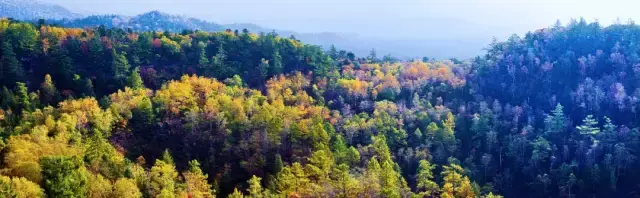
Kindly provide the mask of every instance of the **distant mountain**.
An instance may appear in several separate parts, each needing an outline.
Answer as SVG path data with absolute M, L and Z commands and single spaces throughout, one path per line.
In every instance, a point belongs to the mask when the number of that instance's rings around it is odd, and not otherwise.
M 81 17 L 81 15 L 72 12 L 62 7 L 57 5 L 41 3 L 37 1 L 33 0 L 0 0 L 0 17 L 8 17 L 20 20 L 52 19 L 62 19 L 66 18 L 71 19 Z
M 114 27 L 139 31 L 161 31 L 180 32 L 184 30 L 221 31 L 228 29 L 235 30 L 247 29 L 251 32 L 275 32 L 284 37 L 294 36 L 305 43 L 322 46 L 326 49 L 333 45 L 340 49 L 350 51 L 360 56 L 365 56 L 369 54 L 370 50 L 375 48 L 379 56 L 390 55 L 401 58 L 408 59 L 426 56 L 433 58 L 450 58 L 454 56 L 461 58 L 469 58 L 481 53 L 480 47 L 476 48 L 468 46 L 486 46 L 491 40 L 468 39 L 464 40 L 450 39 L 388 39 L 364 37 L 356 34 L 346 34 L 330 32 L 310 33 L 301 33 L 293 31 L 273 29 L 249 23 L 220 24 L 185 16 L 168 14 L 158 11 L 153 11 L 134 16 L 110 15 L 95 15 L 82 17 L 60 6 L 40 3 L 34 0 L 0 0 L 0 17 L 9 17 L 21 20 L 36 20 L 42 18 L 47 19 L 47 23 L 70 27 L 85 28 L 103 25 L 110 28 Z

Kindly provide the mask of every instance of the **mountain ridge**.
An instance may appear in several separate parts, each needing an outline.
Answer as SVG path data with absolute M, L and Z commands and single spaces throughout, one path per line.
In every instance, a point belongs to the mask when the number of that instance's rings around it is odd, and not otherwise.
M 7 17 L 16 19 L 21 20 L 31 20 L 43 18 L 53 19 L 76 18 L 82 17 L 82 15 L 73 12 L 61 6 L 54 4 L 44 3 L 34 0 L 0 0 L 0 7 L 4 9 L 0 9 L 0 17 Z
M 72 12 L 58 5 L 41 3 L 35 0 L 30 0 L 22 2 L 17 0 L 0 0 L 0 5 L 11 5 L 9 6 L 0 6 L 11 8 L 0 10 L 0 17 L 6 17 L 33 21 L 44 18 L 47 23 L 68 27 L 83 28 L 103 25 L 107 27 L 115 27 L 137 31 L 161 31 L 180 32 L 184 30 L 223 31 L 227 29 L 236 30 L 246 29 L 251 32 L 275 32 L 283 37 L 294 36 L 305 43 L 322 46 L 326 51 L 333 45 L 339 49 L 343 49 L 362 56 L 369 54 L 372 49 L 376 50 L 379 55 L 389 55 L 404 59 L 421 58 L 425 56 L 432 58 L 450 58 L 454 56 L 462 58 L 470 58 L 480 54 L 483 50 L 465 46 L 486 46 L 491 40 L 473 39 L 429 39 L 403 38 L 395 39 L 367 37 L 353 33 L 323 32 L 304 33 L 267 27 L 251 23 L 238 23 L 222 24 L 183 15 L 177 15 L 155 10 L 132 16 L 113 14 L 95 14 L 83 16 Z

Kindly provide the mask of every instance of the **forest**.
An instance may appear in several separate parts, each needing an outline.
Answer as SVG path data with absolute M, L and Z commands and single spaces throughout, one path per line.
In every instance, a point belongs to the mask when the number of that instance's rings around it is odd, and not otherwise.
M 252 33 L 246 30 L 161 32 L 150 32 L 101 27 L 80 29 L 0 18 L 0 197 L 178 197 L 201 198 L 224 197 L 376 197 L 405 198 L 432 197 L 455 198 L 484 197 L 640 197 L 640 161 L 637 157 L 640 147 L 640 27 L 633 23 L 605 26 L 582 19 L 555 25 L 489 44 L 484 55 L 468 60 L 436 60 L 425 57 L 419 60 L 401 60 L 388 56 L 378 57 L 374 49 L 366 57 L 332 47 L 328 49 L 302 43 L 294 37 L 284 38 L 274 33 Z

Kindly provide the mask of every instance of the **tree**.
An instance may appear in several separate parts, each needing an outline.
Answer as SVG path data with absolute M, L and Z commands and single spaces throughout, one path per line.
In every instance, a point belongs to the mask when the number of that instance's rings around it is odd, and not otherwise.
M 31 99 L 29 96 L 28 90 L 25 83 L 19 82 L 16 83 L 15 91 L 14 91 L 17 103 L 19 108 L 17 109 L 21 110 L 25 110 L 27 111 L 32 109 L 33 108 Z
M 462 175 L 465 169 L 456 164 L 451 164 L 447 166 L 443 166 L 443 170 L 441 174 L 443 175 L 443 183 L 442 188 L 441 197 L 456 198 L 471 198 L 476 196 L 472 188 L 471 182 L 468 177 Z
M 281 154 L 276 154 L 274 163 L 274 167 L 272 172 L 273 174 L 277 174 L 283 169 L 284 165 L 284 164 L 280 155 Z
M 119 178 L 115 183 L 113 189 L 113 197 L 130 198 L 141 198 L 142 194 L 136 184 L 135 180 L 128 178 Z
M 333 173 L 334 182 L 333 186 L 337 189 L 337 193 L 338 193 L 337 197 L 357 197 L 359 193 L 360 189 L 358 181 L 349 174 L 349 166 L 345 164 L 341 164 L 334 168 Z
M 445 134 L 451 137 L 453 137 L 454 133 L 455 123 L 455 118 L 451 112 L 448 112 L 445 119 L 442 124 L 443 125 Z
M 381 191 L 381 184 L 380 180 L 381 170 L 382 172 L 380 165 L 378 161 L 375 157 L 372 157 L 369 161 L 367 165 L 367 168 L 365 174 L 365 178 L 363 182 L 363 187 L 365 190 L 365 196 L 372 197 L 378 196 L 378 195 Z
M 95 97 L 94 87 L 92 81 L 92 80 L 88 79 L 88 78 L 84 80 L 81 87 L 81 92 L 83 96 L 88 97 Z
M 279 52 L 277 51 L 275 51 L 273 55 L 271 60 L 269 61 L 270 65 L 271 63 L 270 68 L 269 76 L 274 76 L 280 74 L 284 73 L 283 72 L 284 66 L 283 68 L 282 58 Z
M 88 182 L 87 197 L 95 198 L 99 198 L 110 197 L 112 194 L 112 190 L 113 188 L 111 182 L 107 179 L 105 179 L 102 175 L 98 174 L 86 173 L 88 176 Z
M 48 156 L 41 158 L 40 162 L 44 183 L 45 190 L 48 196 L 55 197 L 85 197 L 88 187 L 88 180 L 86 175 L 81 170 L 83 167 L 83 163 L 79 158 L 62 156 Z
M 261 185 L 261 178 L 254 175 L 253 175 L 251 179 L 248 181 L 249 187 L 249 197 L 254 198 L 260 198 L 264 197 L 264 190 Z
M 44 81 L 41 85 L 39 90 L 40 92 L 40 96 L 41 104 L 45 105 L 49 105 L 53 104 L 56 100 L 54 99 L 57 99 L 57 93 L 55 85 L 54 85 L 50 75 L 46 73 L 44 80 Z
M 112 75 L 115 81 L 121 84 L 122 85 L 126 82 L 130 68 L 128 61 L 124 52 L 122 53 L 117 53 L 115 49 L 112 49 L 113 62 L 112 67 Z
M 355 166 L 358 165 L 360 161 L 360 157 L 361 157 L 359 152 L 355 147 L 351 146 L 347 151 L 346 157 L 346 161 L 350 164 L 349 165 Z
M 11 44 L 7 41 L 2 42 L 1 52 L 2 52 L 0 59 L 0 77 L 2 85 L 11 87 L 17 84 L 16 83 L 24 80 L 24 72 L 21 64 L 16 57 Z
M 203 173 L 197 160 L 193 160 L 189 162 L 189 168 L 187 172 L 183 173 L 183 178 L 184 176 L 187 192 L 190 197 L 197 198 L 214 198 L 213 193 L 211 189 L 211 186 L 207 183 L 208 175 Z
M 211 68 L 204 71 L 205 76 L 214 77 L 218 78 L 219 79 L 230 77 L 231 73 L 227 71 L 227 69 L 225 66 L 225 62 L 227 58 L 226 53 L 221 44 L 220 46 L 219 44 L 216 55 L 212 57 L 211 64 Z
M 131 72 L 127 78 L 127 81 L 126 86 L 131 88 L 134 89 L 140 89 L 144 88 L 144 84 L 141 77 L 140 76 L 139 71 L 139 67 L 137 67 Z
M 546 133 L 557 134 L 555 133 L 560 133 L 564 131 L 566 127 L 566 120 L 565 116 L 563 112 L 563 106 L 559 104 L 557 104 L 555 108 L 552 112 L 552 115 L 548 115 L 545 119 Z
M 155 118 L 151 101 L 148 97 L 144 97 L 135 107 L 132 111 L 131 110 L 132 115 L 130 123 L 131 123 L 131 128 L 134 132 L 142 134 L 143 136 L 150 135 L 148 132 L 152 131 L 154 126 Z
M 254 80 L 256 80 L 256 83 L 264 83 L 267 78 L 268 72 L 270 67 L 269 65 L 269 61 L 264 59 L 261 59 L 260 63 L 257 68 L 256 77 L 255 75 Z
M 377 54 L 375 49 L 371 49 L 369 56 L 367 57 L 369 61 L 370 62 L 374 63 L 378 62 Z
M 598 144 L 598 140 L 597 140 L 593 137 L 598 134 L 601 130 L 596 126 L 598 125 L 598 121 L 594 119 L 592 115 L 588 115 L 583 121 L 582 125 L 576 127 L 576 128 L 579 132 L 581 135 L 585 135 L 589 137 L 592 142 L 593 140 L 593 146 L 597 145 Z
M 244 196 L 242 192 L 241 192 L 236 188 L 235 188 L 233 193 L 228 196 L 228 198 L 244 198 Z
M 0 176 L 0 196 L 4 197 L 27 198 L 44 198 L 46 193 L 41 189 L 39 185 L 25 178 L 21 177 L 15 177 L 11 178 L 6 176 Z
M 27 57 L 33 53 L 37 49 L 35 49 L 39 37 L 39 33 L 31 23 L 11 23 L 5 31 L 3 40 L 3 42 L 5 38 L 7 41 L 2 43 L 11 42 L 16 53 L 19 58 Z
M 176 181 L 178 174 L 173 164 L 173 160 L 167 150 L 161 159 L 157 159 L 154 165 L 151 169 L 149 174 L 150 176 L 150 181 L 149 194 L 153 196 L 162 197 L 173 197 L 176 193 Z
M 439 191 L 438 186 L 433 180 L 434 177 L 432 172 L 436 165 L 432 165 L 429 161 L 425 160 L 420 160 L 419 162 L 419 166 L 417 171 L 416 180 L 417 185 L 416 186 L 417 190 L 419 191 L 421 196 L 431 196 L 438 192 Z
M 399 173 L 396 172 L 393 167 L 390 161 L 384 161 L 380 175 L 381 183 L 381 194 L 386 197 L 394 198 L 398 198 L 401 197 L 400 192 L 400 188 Z

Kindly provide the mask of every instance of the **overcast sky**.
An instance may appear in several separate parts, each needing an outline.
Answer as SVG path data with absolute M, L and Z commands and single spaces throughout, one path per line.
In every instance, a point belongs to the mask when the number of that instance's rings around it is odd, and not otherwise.
M 134 15 L 153 10 L 195 17 L 219 23 L 252 23 L 272 28 L 302 32 L 346 32 L 369 36 L 395 38 L 447 37 L 484 38 L 495 36 L 502 40 L 514 32 L 521 35 L 528 31 L 550 26 L 558 19 L 565 22 L 572 18 L 583 17 L 590 21 L 597 19 L 603 24 L 609 24 L 619 19 L 625 23 L 629 18 L 640 19 L 640 14 L 637 10 L 640 4 L 631 0 L 546 0 L 542 1 L 522 0 L 483 1 L 479 0 L 222 0 L 40 0 L 46 2 L 59 4 L 75 12 L 86 14 L 104 14 L 111 13 L 129 15 Z

